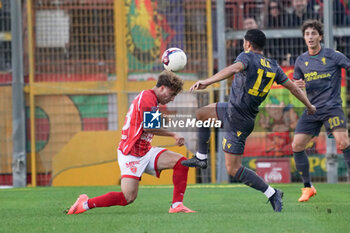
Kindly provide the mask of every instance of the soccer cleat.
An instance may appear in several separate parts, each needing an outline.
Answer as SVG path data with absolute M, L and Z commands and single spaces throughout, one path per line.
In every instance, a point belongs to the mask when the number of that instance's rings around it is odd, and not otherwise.
M 275 192 L 269 199 L 270 202 L 274 211 L 277 212 L 281 212 L 283 207 L 283 199 L 282 201 L 283 196 L 283 192 L 281 190 L 275 189 Z
M 181 161 L 181 163 L 183 166 L 192 167 L 196 167 L 204 169 L 208 168 L 207 167 L 207 159 L 199 160 L 201 159 L 198 159 L 195 155 L 193 158 L 186 160 Z
M 300 198 L 297 200 L 300 202 L 304 202 L 308 201 L 311 197 L 316 195 L 316 190 L 312 185 L 311 189 L 310 187 L 302 188 L 301 191 L 302 189 L 302 194 Z
M 85 194 L 81 194 L 73 205 L 72 205 L 67 214 L 69 215 L 74 214 L 78 214 L 82 213 L 86 211 L 83 207 L 83 203 L 87 201 L 88 200 L 88 196 Z
M 180 204 L 176 207 L 174 208 L 170 207 L 169 212 L 170 213 L 193 213 L 197 211 L 194 211 L 188 208 L 181 203 L 182 204 Z

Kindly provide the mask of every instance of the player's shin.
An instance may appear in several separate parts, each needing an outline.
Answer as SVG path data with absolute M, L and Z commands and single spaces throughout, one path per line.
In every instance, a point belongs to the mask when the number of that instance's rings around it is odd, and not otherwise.
M 251 187 L 264 193 L 267 189 L 268 191 L 269 186 L 266 182 L 253 171 L 247 167 L 241 166 L 236 173 L 234 177 L 235 180 L 239 182 L 243 183 Z
M 183 156 L 182 158 L 178 160 L 173 169 L 173 182 L 174 186 L 173 195 L 173 202 L 171 203 L 182 202 L 183 200 L 184 195 L 187 185 L 188 167 L 182 165 L 181 162 L 181 161 L 186 160 Z
M 209 145 L 208 144 L 210 136 L 210 128 L 208 127 L 199 127 L 198 130 L 198 150 L 195 156 L 190 159 L 182 161 L 182 165 L 189 167 L 196 167 L 204 169 L 208 168 L 207 167 L 207 157 L 208 149 Z
M 305 151 L 301 151 L 299 152 L 295 152 L 293 153 L 296 167 L 298 171 L 301 175 L 302 179 L 304 183 L 304 187 L 311 187 L 311 178 L 309 170 L 309 161 Z
M 125 198 L 124 194 L 121 192 L 110 192 L 103 195 L 89 199 L 88 199 L 87 203 L 90 210 L 91 209 L 97 207 L 106 207 L 118 205 L 123 206 L 128 205 L 128 203 Z
M 208 143 L 210 138 L 210 128 L 208 127 L 199 127 L 198 130 L 198 152 L 196 156 L 200 159 L 203 160 L 203 159 L 207 159 L 207 156 L 209 145 Z

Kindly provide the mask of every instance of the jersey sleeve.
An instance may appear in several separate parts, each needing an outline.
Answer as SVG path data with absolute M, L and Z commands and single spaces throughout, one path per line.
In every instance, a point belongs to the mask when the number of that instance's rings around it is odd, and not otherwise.
M 335 51 L 333 54 L 333 56 L 335 60 L 337 65 L 343 68 L 348 69 L 350 68 L 350 59 L 348 58 L 342 53 L 338 51 Z
M 282 84 L 288 81 L 290 79 L 287 76 L 280 67 L 279 65 L 276 72 L 276 76 L 275 80 L 277 84 Z
M 300 68 L 300 57 L 298 57 L 295 63 L 293 77 L 293 79 L 297 80 L 302 79 L 304 79 L 304 76 Z
M 244 68 L 244 70 L 246 70 L 249 64 L 249 56 L 248 54 L 250 53 L 246 52 L 243 52 L 239 54 L 234 63 L 240 62 L 240 64 L 241 62 Z

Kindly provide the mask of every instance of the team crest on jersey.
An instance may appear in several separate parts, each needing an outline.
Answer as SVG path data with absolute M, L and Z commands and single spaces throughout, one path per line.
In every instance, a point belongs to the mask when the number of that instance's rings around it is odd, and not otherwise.
M 237 135 L 238 137 L 243 133 L 241 131 L 237 131 Z
M 321 57 L 323 58 L 321 59 L 323 63 L 323 65 L 326 65 L 326 58 L 325 57 Z
M 307 60 L 305 63 L 306 68 L 308 66 L 309 62 Z
M 129 168 L 130 168 L 131 171 L 134 175 L 137 171 L 137 167 L 134 165 L 141 163 L 138 161 L 131 161 L 133 162 L 126 163 L 126 167 Z

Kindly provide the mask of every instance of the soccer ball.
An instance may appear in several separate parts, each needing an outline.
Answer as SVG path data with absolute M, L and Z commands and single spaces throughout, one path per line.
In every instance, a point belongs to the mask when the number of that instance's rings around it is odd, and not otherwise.
M 187 57 L 185 53 L 181 49 L 177 48 L 169 48 L 163 53 L 161 61 L 162 61 L 163 65 L 166 70 L 176 72 L 184 68 L 187 63 Z

